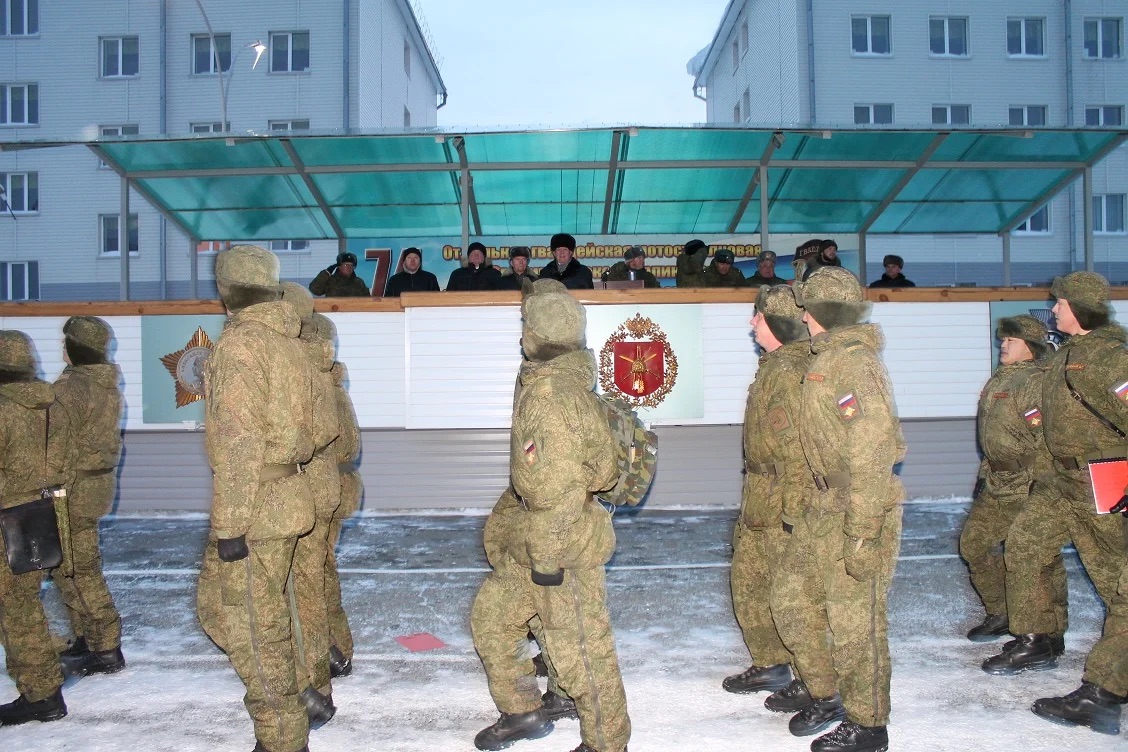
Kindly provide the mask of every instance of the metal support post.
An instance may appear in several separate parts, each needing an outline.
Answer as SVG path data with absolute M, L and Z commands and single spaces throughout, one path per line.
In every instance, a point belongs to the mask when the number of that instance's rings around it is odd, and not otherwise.
M 130 300 L 129 240 L 129 180 L 123 177 L 121 181 L 121 188 L 118 231 L 118 238 L 120 269 L 120 293 L 119 297 L 122 302 Z
M 1083 171 L 1084 254 L 1085 271 L 1094 271 L 1094 244 L 1093 237 L 1094 229 L 1093 204 L 1092 167 L 1086 166 Z
M 1002 241 L 1002 285 L 1009 288 L 1012 284 L 1011 279 L 1011 232 L 1004 232 L 1000 234 Z
M 761 251 L 770 249 L 769 238 L 769 223 L 768 166 L 761 164 L 759 168 L 760 216 L 760 221 Z
M 858 250 L 859 264 L 859 280 L 863 287 L 866 287 L 867 269 L 867 235 L 864 230 L 859 233 L 859 246 Z
M 197 248 L 199 241 L 189 235 L 188 243 L 190 274 L 190 299 L 194 300 L 199 299 L 198 290 L 198 263 L 199 253 Z

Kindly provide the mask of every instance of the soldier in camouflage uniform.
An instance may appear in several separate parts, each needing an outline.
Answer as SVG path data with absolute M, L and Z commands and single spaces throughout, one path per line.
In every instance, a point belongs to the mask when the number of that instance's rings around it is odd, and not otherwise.
M 709 252 L 708 245 L 699 239 L 694 239 L 687 242 L 676 260 L 676 286 L 680 288 L 686 287 L 688 288 L 705 286 L 704 268 Z
M 289 589 L 293 637 L 301 690 L 312 728 L 330 721 L 337 710 L 332 702 L 329 623 L 325 589 L 329 530 L 334 515 L 340 504 L 341 483 L 334 443 L 339 434 L 336 388 L 331 372 L 335 356 L 334 341 L 324 335 L 314 319 L 313 298 L 305 288 L 293 282 L 285 282 L 281 284 L 283 301 L 293 306 L 301 321 L 300 341 L 308 356 L 312 375 L 312 388 L 315 453 L 305 469 L 315 502 L 315 523 L 313 528 L 297 539 Z
M 1126 519 L 1118 514 L 1097 514 L 1087 465 L 1090 460 L 1125 457 L 1128 431 L 1128 332 L 1111 321 L 1108 282 L 1093 272 L 1076 272 L 1055 279 L 1050 292 L 1057 300 L 1053 310 L 1058 330 L 1070 337 L 1050 360 L 1043 384 L 1042 406 L 1045 440 L 1053 459 L 1053 474 L 1039 482 L 1011 530 L 1005 555 L 1007 599 L 1011 630 L 1019 639 L 983 665 L 994 674 L 1054 666 L 1056 658 L 1050 637 L 1057 625 L 1053 595 L 1045 572 L 1054 565 L 1064 544 L 1072 541 L 1092 582 L 1107 607 L 1104 640 L 1090 653 L 1081 687 L 1064 697 L 1044 698 L 1034 703 L 1033 712 L 1056 722 L 1086 725 L 1104 733 L 1119 733 L 1120 702 L 1128 691 L 1125 659 L 1110 656 L 1123 641 L 1126 589 L 1121 576 L 1128 564 Z
M 986 618 L 967 633 L 968 640 L 979 642 L 991 641 L 1009 633 L 1006 598 L 1003 546 L 1011 526 L 1029 495 L 1035 479 L 1051 471 L 1051 460 L 1042 435 L 1042 360 L 1049 351 L 1044 323 L 1029 315 L 999 319 L 996 335 L 1000 342 L 1000 365 L 981 391 L 978 413 L 978 437 L 983 456 L 978 474 L 972 506 L 961 533 L 960 553 L 968 564 L 971 580 L 985 607 Z M 1066 573 L 1060 555 L 1048 573 L 1051 577 L 1059 617 L 1051 638 L 1063 645 L 1067 624 Z
M 67 483 L 66 460 L 68 449 L 69 417 L 64 407 L 54 402 L 55 392 L 52 386 L 36 378 L 36 365 L 30 340 L 22 331 L 0 330 L 0 508 L 6 509 L 40 499 L 44 490 Z M 7 671 L 20 694 L 15 701 L 0 705 L 0 726 L 36 721 L 54 721 L 68 714 L 61 691 L 63 677 L 39 594 L 44 572 L 38 570 L 16 575 L 9 566 L 4 543 L 0 536 L 0 641 L 5 653 Z
M 887 599 L 900 543 L 903 489 L 892 468 L 904 458 L 905 446 L 896 414 L 890 380 L 879 355 L 883 340 L 879 327 L 864 322 L 869 309 L 862 287 L 851 273 L 839 267 L 820 267 L 794 289 L 810 332 L 812 353 L 800 392 L 799 439 L 815 484 L 795 525 L 787 557 L 773 585 L 773 600 L 804 602 L 814 598 L 824 610 L 830 634 L 813 632 L 802 619 L 792 623 L 786 611 L 776 617 L 785 644 L 801 659 L 804 655 L 816 657 L 813 671 L 796 662 L 814 701 L 792 718 L 789 728 L 794 735 L 815 734 L 840 718 L 846 719 L 835 729 L 813 741 L 812 752 L 875 752 L 888 748 L 890 664 L 887 627 Z M 826 674 L 824 657 L 828 635 L 834 671 Z
M 715 252 L 712 263 L 705 267 L 701 286 L 709 288 L 739 288 L 746 287 L 747 283 L 742 271 L 734 266 L 735 256 L 732 250 L 722 248 Z
M 73 420 L 70 465 L 75 480 L 68 490 L 71 571 L 55 570 L 53 576 L 66 607 L 75 639 L 62 655 L 75 671 L 84 675 L 119 672 L 126 665 L 121 650 L 121 620 L 103 576 L 98 527 L 99 519 L 111 510 L 116 492 L 116 472 L 122 448 L 121 423 L 123 404 L 120 369 L 106 359 L 112 331 L 104 321 L 95 317 L 75 316 L 64 323 L 64 357 L 68 365 L 54 384 L 57 401 L 65 407 Z
M 749 669 L 724 679 L 722 688 L 735 694 L 787 688 L 792 679 L 790 665 L 792 657 L 778 635 L 770 607 L 771 578 L 777 569 L 790 536 L 786 529 L 792 527 L 785 519 L 794 520 L 802 506 L 804 492 L 811 480 L 797 437 L 798 400 L 800 385 L 810 351 L 808 332 L 801 319 L 804 311 L 795 304 L 792 288 L 762 286 L 758 292 L 752 324 L 754 337 L 762 352 L 753 384 L 749 388 L 743 428 L 745 469 L 741 512 L 734 529 L 733 552 L 730 583 L 734 610 L 753 663 Z
M 309 722 L 299 690 L 286 588 L 298 537 L 313 529 L 315 512 L 308 475 L 300 469 L 315 453 L 313 405 L 309 391 L 313 376 L 309 358 L 299 340 L 301 321 L 291 305 L 280 300 L 277 257 L 255 246 L 237 246 L 216 257 L 216 277 L 220 295 L 229 312 L 229 320 L 209 360 L 207 372 L 206 449 L 215 478 L 211 517 L 211 534 L 198 585 L 199 616 L 204 630 L 228 655 L 247 690 L 244 702 L 254 723 L 257 752 L 294 752 L 307 749 Z
M 567 293 L 549 291 L 532 294 L 523 301 L 522 347 L 528 360 L 521 367 L 521 393 L 514 412 L 511 436 L 511 477 L 522 512 L 510 528 L 504 555 L 478 591 L 471 616 L 474 643 L 486 670 L 490 691 L 502 717 L 477 735 L 475 745 L 480 749 L 500 749 L 519 739 L 538 738 L 552 731 L 531 662 L 523 646 L 532 617 L 540 616 L 546 645 L 561 685 L 574 699 L 580 718 L 582 744 L 573 752 L 625 752 L 631 730 L 606 602 L 604 566 L 614 551 L 615 539 L 610 515 L 592 495 L 613 486 L 618 478 L 617 445 L 594 391 L 596 370 L 593 352 L 585 348 L 585 315 L 583 307 Z

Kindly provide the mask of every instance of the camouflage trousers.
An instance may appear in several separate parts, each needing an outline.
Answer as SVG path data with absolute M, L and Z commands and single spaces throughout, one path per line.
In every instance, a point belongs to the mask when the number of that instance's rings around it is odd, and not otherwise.
M 40 587 L 45 575 L 41 570 L 14 576 L 8 565 L 4 543 L 0 537 L 0 640 L 5 652 L 7 673 L 16 685 L 17 691 L 31 701 L 44 700 L 62 686 L 63 678 L 58 654 L 50 633 L 40 596 Z
M 1015 634 L 1054 634 L 1059 627 L 1059 607 L 1055 601 L 1052 572 L 1060 558 L 1062 546 L 1072 542 L 1090 579 L 1110 612 L 1122 571 L 1128 560 L 1128 520 L 1118 515 L 1096 515 L 1087 470 L 1075 471 L 1058 471 L 1050 482 L 1037 485 L 1010 530 L 1005 554 L 1007 600 L 1011 631 Z
M 207 546 L 198 584 L 198 614 L 202 628 L 228 656 L 246 688 L 244 703 L 253 722 L 256 739 L 270 752 L 295 752 L 307 745 L 309 729 L 305 707 L 300 697 L 292 642 L 290 608 L 285 590 L 294 556 L 296 539 L 249 541 L 250 555 L 242 560 L 228 563 L 219 560 L 214 540 Z
M 313 687 L 326 697 L 331 694 L 329 659 L 330 634 L 326 590 L 326 569 L 328 558 L 328 538 L 331 521 L 318 516 L 312 529 L 297 539 L 290 576 L 286 589 L 291 615 L 293 644 L 299 688 Z
M 1128 694 L 1128 564 L 1122 570 L 1115 596 L 1109 602 L 1102 639 L 1093 647 L 1087 659 L 1084 679 L 1122 697 Z
M 847 573 L 843 556 L 845 540 L 843 529 L 845 515 L 807 510 L 796 524 L 772 586 L 772 611 L 784 643 L 796 658 L 794 664 L 813 698 L 826 698 L 839 691 L 849 720 L 866 727 L 885 726 L 889 721 L 891 665 L 888 646 L 887 600 L 900 545 L 902 509 L 898 506 L 888 511 L 877 543 L 880 566 L 876 576 L 859 581 Z
M 64 576 L 61 569 L 54 570 L 52 576 L 67 610 L 72 631 L 76 637 L 84 637 L 90 650 L 98 652 L 111 650 L 121 645 L 121 619 L 103 575 L 99 536 L 99 519 L 76 516 L 72 507 L 70 517 L 71 560 L 73 567 L 73 576 Z
M 354 649 L 354 640 L 346 613 L 343 606 L 341 587 L 336 556 L 336 549 L 340 539 L 343 521 L 354 514 L 359 509 L 363 488 L 359 472 L 351 471 L 340 475 L 341 491 L 341 502 L 329 523 L 324 581 L 324 589 L 327 613 L 330 645 L 336 646 L 347 659 L 352 660 Z
M 531 571 L 507 557 L 487 577 L 476 596 L 470 617 L 474 643 L 486 671 L 490 692 L 499 711 L 506 713 L 527 713 L 541 706 L 542 701 L 527 641 L 530 621 L 539 616 L 544 643 L 560 686 L 574 699 L 579 715 L 582 741 L 597 752 L 623 752 L 630 737 L 630 722 L 606 602 L 604 568 L 565 571 L 563 585 L 543 588 L 531 582 Z
M 766 529 L 750 529 L 738 519 L 734 531 L 734 549 L 730 575 L 730 586 L 734 612 L 746 645 L 755 665 L 768 666 L 791 663 L 792 657 L 779 636 L 770 607 L 771 582 L 786 549 L 790 535 L 783 530 L 782 525 Z
M 974 500 L 961 532 L 960 541 L 960 554 L 968 565 L 971 581 L 989 615 L 1007 615 L 1006 580 L 1006 569 L 1004 557 L 1004 546 L 1010 531 L 1029 496 L 1025 494 L 1018 496 L 1001 496 L 983 491 Z M 1050 634 L 1063 635 L 1068 626 L 1067 576 L 1060 553 L 1044 573 L 1049 577 L 1048 585 L 1053 598 L 1056 623 Z

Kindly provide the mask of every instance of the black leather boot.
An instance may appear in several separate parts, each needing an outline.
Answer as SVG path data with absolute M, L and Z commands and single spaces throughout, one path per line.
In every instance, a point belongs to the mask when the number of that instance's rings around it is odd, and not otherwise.
M 70 642 L 66 648 L 60 652 L 60 657 L 67 658 L 78 658 L 90 651 L 84 636 L 79 636 Z
M 974 642 L 988 642 L 993 641 L 1001 637 L 1009 635 L 1009 620 L 1006 614 L 1000 615 L 987 614 L 983 622 L 970 630 L 967 634 L 967 639 Z
M 773 693 L 766 698 L 764 704 L 765 708 L 774 712 L 796 713 L 810 706 L 813 701 L 802 679 L 795 678 L 784 688 Z
M 305 706 L 311 729 L 319 728 L 327 723 L 335 716 L 336 708 L 332 702 L 331 696 L 327 697 L 312 687 L 308 687 L 299 694 Z
M 261 742 L 256 741 L 256 746 L 252 752 L 269 752 L 269 750 L 261 744 Z M 299 752 L 309 752 L 308 745 L 297 751 Z
M 728 692 L 740 694 L 767 691 L 773 692 L 785 688 L 790 684 L 792 677 L 789 663 L 769 666 L 752 666 L 743 672 L 725 678 L 722 683 L 722 688 Z
M 346 657 L 336 645 L 332 645 L 329 651 L 329 658 L 330 674 L 331 678 L 338 678 L 348 676 L 352 673 L 352 664 L 351 659 Z
M 88 651 L 72 662 L 71 671 L 76 674 L 83 676 L 89 676 L 95 674 L 113 674 L 125 669 L 126 663 L 120 647 L 105 651 Z
M 579 719 L 578 712 L 576 708 L 575 701 L 570 698 L 564 697 L 550 690 L 545 692 L 542 698 L 544 710 L 549 719 L 553 721 L 566 718 Z
M 546 677 L 549 675 L 548 668 L 542 653 L 539 653 L 532 658 L 534 666 L 536 677 Z
M 789 730 L 792 735 L 799 736 L 807 736 L 820 732 L 833 723 L 845 719 L 845 710 L 840 696 L 836 693 L 833 697 L 821 699 L 814 699 L 810 705 L 797 713 L 789 722 Z
M 0 726 L 17 725 L 33 721 L 46 722 L 58 720 L 67 715 L 67 709 L 62 694 L 61 689 L 57 689 L 53 694 L 42 700 L 31 702 L 22 693 L 15 701 L 0 705 Z
M 1082 681 L 1081 687 L 1062 697 L 1043 698 L 1036 700 L 1031 709 L 1035 714 L 1052 722 L 1072 726 L 1086 726 L 1099 733 L 1114 735 L 1119 734 L 1122 698 L 1094 684 Z
M 502 713 L 497 721 L 477 734 L 474 741 L 476 748 L 480 750 L 498 750 L 503 749 L 520 740 L 542 738 L 553 731 L 554 726 L 543 707 L 530 712 L 521 714 L 512 714 Z
M 887 727 L 867 727 L 858 725 L 846 719 L 839 726 L 829 733 L 818 738 L 812 742 L 811 747 L 812 752 L 887 752 L 889 743 Z
M 581 743 L 578 747 L 572 750 L 571 752 L 601 752 L 590 746 L 585 743 Z M 624 747 L 622 752 L 628 752 L 627 747 Z
M 1002 652 L 985 660 L 981 666 L 985 672 L 996 675 L 1011 675 L 1028 670 L 1046 670 L 1056 666 L 1057 658 L 1051 638 L 1044 634 L 1024 634 L 1005 645 Z

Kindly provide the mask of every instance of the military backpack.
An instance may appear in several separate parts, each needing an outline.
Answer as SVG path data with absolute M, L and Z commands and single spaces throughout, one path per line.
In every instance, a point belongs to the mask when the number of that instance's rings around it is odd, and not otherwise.
M 652 431 L 648 430 L 629 404 L 620 399 L 599 395 L 599 402 L 615 440 L 619 475 L 617 481 L 611 488 L 596 494 L 603 500 L 618 506 L 636 506 L 644 499 L 652 483 L 657 463 L 657 435 Z

